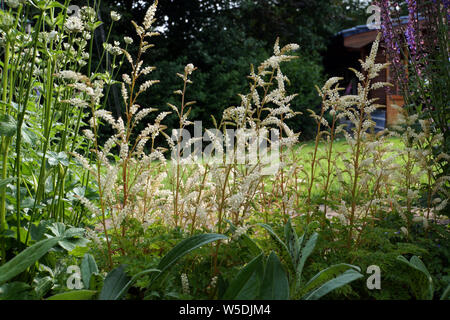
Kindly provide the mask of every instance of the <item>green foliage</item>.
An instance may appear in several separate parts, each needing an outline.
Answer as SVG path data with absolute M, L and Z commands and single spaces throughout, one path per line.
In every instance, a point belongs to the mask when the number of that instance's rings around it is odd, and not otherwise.
M 131 278 L 126 274 L 124 265 L 122 265 L 112 271 L 106 276 L 102 290 L 99 297 L 100 300 L 119 300 L 126 294 L 128 290 L 141 276 L 152 273 L 156 273 L 156 276 L 151 277 L 149 288 L 151 288 L 160 276 L 170 268 L 175 263 L 184 256 L 196 249 L 204 245 L 215 241 L 227 239 L 227 236 L 216 234 L 199 234 L 201 235 L 196 235 L 182 241 L 167 253 L 160 261 L 158 265 L 158 269 L 147 269 L 136 274 Z
M 409 261 L 403 256 L 398 256 L 397 259 L 420 273 L 425 280 L 426 281 L 412 281 L 411 286 L 416 295 L 417 299 L 426 300 L 432 300 L 435 294 L 434 286 L 432 277 L 427 268 L 423 262 L 420 258 L 416 256 L 412 256 Z M 450 291 L 450 282 L 441 295 L 440 300 L 448 299 Z
M 7 283 L 0 286 L 0 300 L 31 300 L 35 299 L 35 295 L 34 294 L 30 289 L 31 289 L 30 285 L 27 284 L 22 282 L 9 282 L 11 283 Z
M 262 282 L 260 296 L 259 294 L 259 299 L 266 300 L 289 300 L 289 285 L 287 276 L 279 259 L 277 255 L 272 251 L 267 259 L 264 273 L 264 277 Z
M 330 292 L 348 284 L 354 281 L 363 277 L 363 275 L 358 271 L 362 271 L 359 268 L 352 265 L 344 264 L 337 264 L 339 265 L 334 265 L 320 272 L 306 283 L 302 291 L 307 292 L 302 299 L 307 300 L 314 300 L 319 299 Z
M 308 225 L 305 232 L 302 236 L 298 236 L 289 219 L 284 228 L 284 240 L 282 240 L 268 224 L 260 224 L 263 228 L 267 230 L 272 238 L 276 241 L 280 248 L 284 253 L 290 274 L 290 287 L 291 297 L 309 300 L 319 299 L 330 292 L 348 284 L 362 277 L 361 269 L 353 265 L 345 264 L 338 264 L 321 271 L 314 276 L 306 283 L 303 282 L 303 271 L 305 263 L 312 253 L 316 245 L 318 238 L 318 233 L 315 232 L 310 235 L 311 231 L 318 225 L 315 222 Z
M 11 137 L 15 135 L 16 133 L 16 127 L 17 125 L 15 120 L 12 116 L 8 115 L 2 115 L 2 117 L 0 120 L 0 135 L 7 137 Z
M 230 284 L 224 294 L 222 298 L 225 300 L 252 300 L 257 298 L 261 289 L 261 284 L 264 274 L 264 256 L 261 254 L 248 263 L 236 276 L 234 280 Z
M 427 284 L 418 297 L 420 299 L 431 300 L 433 297 L 434 290 L 433 285 L 433 281 L 431 276 L 427 269 L 421 260 L 416 256 L 412 256 L 410 260 L 409 261 L 403 256 L 398 256 L 397 259 L 402 262 L 406 264 L 412 268 L 422 273 L 426 278 L 426 280 Z
M 266 259 L 262 253 L 256 257 L 240 270 L 236 276 L 228 286 L 224 294 L 219 298 L 226 300 L 252 300 L 256 299 L 263 300 L 289 300 L 289 285 L 286 273 L 277 255 L 273 251 Z
M 17 255 L 12 259 L 0 267 L 0 285 L 10 280 L 27 269 L 29 267 L 35 263 L 51 249 L 64 239 L 63 237 L 54 237 L 49 239 L 43 240 L 29 247 Z
M 225 235 L 215 234 L 199 234 L 201 235 L 196 235 L 184 240 L 178 244 L 169 252 L 162 258 L 158 265 L 158 269 L 163 273 L 178 260 L 185 255 L 194 250 L 204 245 L 215 241 L 228 239 Z
M 214 0 L 160 1 L 154 25 L 143 17 L 154 13 L 141 1 L 111 0 L 103 3 L 93 0 L 93 9 L 82 8 L 83 33 L 76 29 L 77 19 L 65 24 L 69 16 L 63 3 L 56 1 L 24 2 L 8 11 L 0 10 L 0 66 L 2 75 L 0 87 L 0 300 L 21 299 L 53 300 L 188 299 L 306 299 L 446 299 L 449 295 L 450 232 L 439 217 L 417 216 L 412 206 L 436 207 L 446 201 L 448 138 L 446 127 L 448 51 L 435 52 L 425 70 L 428 74 L 426 86 L 413 86 L 422 79 L 410 76 L 412 94 L 408 106 L 424 114 L 420 144 L 413 143 L 414 152 L 426 159 L 420 165 L 427 175 L 417 171 L 417 186 L 392 173 L 404 163 L 395 157 L 411 153 L 410 137 L 401 131 L 403 142 L 390 149 L 379 134 L 375 136 L 367 129 L 373 125 L 364 118 L 375 108 L 366 93 L 382 84 L 367 85 L 357 96 L 340 97 L 339 78 L 331 78 L 316 95 L 313 85 L 325 82 L 320 54 L 326 46 L 328 37 L 344 27 L 365 21 L 365 6 L 356 0 L 320 1 Z M 280 129 L 283 139 L 279 170 L 272 176 L 263 175 L 252 165 L 198 163 L 184 167 L 165 159 L 163 153 L 171 128 L 186 127 L 191 119 L 203 121 L 203 127 L 212 127 L 230 105 L 218 128 L 224 129 L 231 125 Z M 369 290 L 361 279 L 363 270 L 374 264 L 382 271 L 382 290 Z M 344 115 L 354 117 L 355 131 L 338 144 L 338 120 Z M 375 49 L 362 65 L 362 73 L 354 70 L 359 79 L 372 79 L 380 66 L 374 65 Z M 157 26 L 162 32 L 155 54 L 142 56 L 152 46 L 145 42 Z M 278 35 L 283 43 L 300 42 L 301 50 L 297 59 L 285 54 L 298 46 L 271 46 Z M 122 21 L 111 21 L 109 9 L 123 10 Z M 156 90 L 146 94 L 146 89 L 157 82 L 145 82 L 151 71 L 151 79 L 161 79 Z M 300 139 L 317 138 L 303 149 L 295 144 L 301 131 Z M 403 172 L 412 172 L 417 160 L 413 156 Z M 179 92 L 181 76 L 185 87 L 193 81 L 192 90 Z M 335 217 L 329 219 L 321 209 L 325 203 Z M 70 290 L 68 280 L 74 280 L 82 289 Z M 167 102 L 176 105 L 166 119 Z M 70 3 L 83 7 L 87 2 L 75 0 Z M 289 217 L 296 216 L 299 223 L 295 227 Z M 122 36 L 132 34 L 134 45 Z M 264 60 L 259 69 L 249 65 Z M 108 107 L 116 112 L 116 118 L 106 111 Z M 159 113 L 144 108 L 158 107 Z M 24 28 L 31 21 L 31 33 Z M 249 82 L 242 76 L 250 72 Z M 159 68 L 146 67 L 150 62 Z
M 130 281 L 130 277 L 126 275 L 123 264 L 117 268 L 111 271 L 106 277 L 103 285 L 102 290 L 99 296 L 99 300 L 116 300 L 122 297 L 121 293 L 123 289 L 127 287 L 128 282 Z
M 73 290 L 75 291 L 70 291 L 54 295 L 46 299 L 47 300 L 91 300 L 97 293 L 96 291 L 90 290 Z
M 93 256 L 89 254 L 85 254 L 81 264 L 81 277 L 85 288 L 90 288 L 91 286 L 91 278 L 94 276 L 99 274 L 99 270 L 97 265 Z

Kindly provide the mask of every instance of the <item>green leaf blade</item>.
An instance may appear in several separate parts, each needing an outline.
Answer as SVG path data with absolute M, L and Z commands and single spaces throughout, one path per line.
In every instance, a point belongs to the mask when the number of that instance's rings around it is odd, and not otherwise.
M 263 255 L 261 254 L 248 263 L 245 267 L 240 270 L 236 277 L 231 283 L 225 292 L 223 296 L 223 300 L 251 300 L 256 299 L 260 291 L 261 282 L 264 275 L 264 270 Z
M 55 238 L 46 239 L 39 242 L 29 247 L 21 252 L 16 256 L 12 259 L 0 267 L 0 285 L 8 281 L 22 272 L 32 265 L 48 252 L 52 248 L 63 238 L 57 237 L 53 237 Z
M 261 287 L 260 299 L 265 300 L 289 300 L 289 285 L 287 276 L 279 259 L 277 255 L 272 251 L 268 258 Z
M 206 244 L 219 240 L 224 240 L 228 238 L 224 235 L 218 234 L 201 234 L 189 238 L 182 241 L 178 244 L 163 257 L 158 265 L 157 269 L 161 270 L 161 274 L 165 271 L 177 261 L 182 257 L 192 251 Z

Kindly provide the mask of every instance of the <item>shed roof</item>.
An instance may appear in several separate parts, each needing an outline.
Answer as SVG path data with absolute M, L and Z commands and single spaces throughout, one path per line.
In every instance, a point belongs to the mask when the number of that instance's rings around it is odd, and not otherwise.
M 341 35 L 345 38 L 353 35 L 362 33 L 366 32 L 370 32 L 374 30 L 375 29 L 369 29 L 367 24 L 363 24 L 365 25 L 359 25 L 351 28 L 345 29 L 337 33 L 337 35 Z M 409 18 L 408 16 L 401 16 L 400 18 L 399 16 L 400 22 L 401 24 L 405 24 L 408 22 Z M 396 18 L 395 21 L 394 26 L 399 24 L 398 23 Z M 420 16 L 418 20 L 421 20 Z

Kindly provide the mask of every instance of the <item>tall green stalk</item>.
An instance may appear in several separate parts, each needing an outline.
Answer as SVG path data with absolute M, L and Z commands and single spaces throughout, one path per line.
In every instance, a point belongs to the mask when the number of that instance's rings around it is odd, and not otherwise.
M 2 115 L 8 115 L 7 98 L 7 94 L 8 74 L 9 70 L 10 50 L 11 43 L 10 42 L 9 36 L 6 36 L 6 41 L 4 59 L 4 66 L 2 72 Z M 2 166 L 1 175 L 1 181 L 7 178 L 8 155 L 11 138 L 2 136 L 1 141 Z M 0 196 L 0 236 L 3 236 L 3 232 L 7 229 L 6 214 L 6 188 L 2 188 Z M 5 245 L 4 241 L 1 241 L 1 259 L 0 264 L 4 263 L 6 255 L 5 249 Z
M 16 175 L 17 180 L 16 183 L 16 203 L 17 225 L 17 239 L 20 243 L 20 218 L 21 205 L 20 203 L 21 199 L 20 194 L 21 172 L 21 153 L 22 131 L 22 127 L 27 108 L 32 85 L 33 83 L 33 73 L 35 68 L 36 62 L 37 50 L 39 34 L 43 21 L 44 11 L 40 10 L 39 19 L 34 31 L 33 39 L 33 56 L 31 62 L 31 66 L 28 73 L 28 81 L 24 98 L 23 102 L 21 104 L 23 109 L 21 111 L 19 103 L 19 111 L 17 128 L 16 149 L 16 157 L 15 161 Z M 18 97 L 23 97 L 20 93 Z

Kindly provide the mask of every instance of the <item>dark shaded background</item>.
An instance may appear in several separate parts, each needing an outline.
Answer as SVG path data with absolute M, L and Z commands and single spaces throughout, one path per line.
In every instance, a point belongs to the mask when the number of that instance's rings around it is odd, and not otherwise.
M 317 108 L 321 102 L 313 85 L 322 86 L 327 76 L 323 66 L 323 55 L 333 35 L 340 30 L 365 22 L 368 16 L 365 12 L 366 6 L 358 0 L 232 0 L 160 0 L 158 5 L 156 27 L 163 34 L 151 40 L 156 46 L 146 54 L 145 64 L 157 66 L 157 70 L 148 77 L 152 79 L 158 79 L 162 82 L 154 87 L 141 97 L 140 104 L 144 107 L 156 107 L 162 110 L 169 110 L 166 102 L 177 103 L 180 97 L 173 95 L 173 91 L 179 89 L 182 84 L 176 73 L 181 72 L 187 63 L 193 63 L 198 69 L 193 76 L 194 85 L 189 88 L 188 99 L 197 101 L 189 118 L 203 121 L 203 127 L 212 127 L 210 115 L 219 118 L 225 108 L 239 103 L 238 93 L 246 93 L 248 89 L 246 76 L 249 72 L 251 63 L 257 65 L 271 55 L 274 42 L 279 36 L 281 45 L 293 42 L 300 44 L 301 48 L 297 54 L 301 58 L 284 66 L 284 72 L 291 80 L 292 84 L 288 89 L 290 94 L 295 93 L 300 94 L 292 103 L 293 111 L 302 111 L 307 116 L 295 118 L 290 124 L 296 131 L 302 131 L 302 139 L 311 138 L 312 123 L 306 110 Z M 115 23 L 110 41 L 117 40 L 123 44 L 123 37 L 136 35 L 131 20 L 141 23 L 148 8 L 154 1 L 101 0 L 100 17 L 105 23 L 104 27 L 98 29 L 96 36 L 97 49 L 101 48 L 102 39 L 106 33 L 110 20 L 110 11 L 114 10 L 122 14 L 122 19 Z M 123 109 L 117 91 L 112 90 L 108 103 L 108 108 L 117 114 Z M 169 116 L 165 122 L 170 128 L 176 124 L 175 116 Z M 85 1 L 71 1 L 71 4 L 86 5 Z M 125 64 L 122 71 L 127 71 Z

